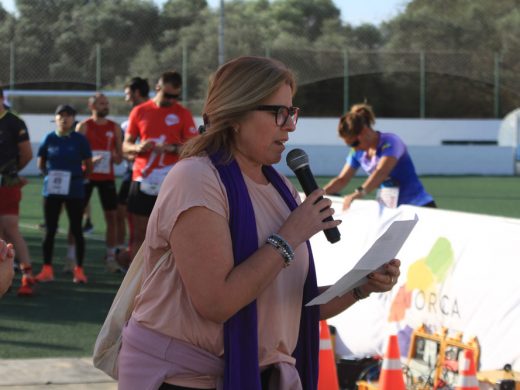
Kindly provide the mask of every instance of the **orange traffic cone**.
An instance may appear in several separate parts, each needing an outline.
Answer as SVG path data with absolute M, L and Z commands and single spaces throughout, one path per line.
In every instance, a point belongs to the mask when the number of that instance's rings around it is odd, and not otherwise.
M 390 335 L 387 350 L 382 363 L 381 373 L 379 379 L 379 390 L 406 390 L 403 377 L 402 367 L 400 359 L 400 353 L 398 343 L 397 335 Z
M 329 328 L 325 320 L 319 322 L 320 328 L 320 342 L 319 365 L 318 390 L 339 390 L 339 385 L 335 360 Z
M 479 386 L 478 381 L 476 377 L 476 371 L 473 350 L 469 349 L 465 349 L 463 356 L 460 356 L 459 363 L 459 376 L 457 382 L 456 390 L 479 390 Z

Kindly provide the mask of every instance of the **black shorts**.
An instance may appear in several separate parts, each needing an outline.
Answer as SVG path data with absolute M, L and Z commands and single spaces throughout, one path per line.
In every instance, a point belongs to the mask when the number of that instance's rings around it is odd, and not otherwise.
M 104 181 L 89 180 L 85 185 L 85 206 L 87 205 L 91 197 L 94 187 L 97 187 L 103 210 L 108 211 L 117 210 L 117 196 L 115 184 L 115 180 L 102 180 Z
M 119 191 L 117 197 L 118 195 L 118 204 L 122 205 L 126 205 L 128 201 L 129 192 L 131 181 L 132 180 L 123 180 L 120 185 Z
M 128 193 L 127 211 L 131 213 L 143 216 L 150 216 L 156 201 L 157 196 L 148 195 L 140 191 L 140 187 L 141 183 L 137 181 L 132 181 L 130 185 L 129 194 Z
M 437 208 L 437 206 L 435 202 L 435 201 L 432 200 L 432 201 L 426 204 L 422 205 L 422 207 L 435 208 Z

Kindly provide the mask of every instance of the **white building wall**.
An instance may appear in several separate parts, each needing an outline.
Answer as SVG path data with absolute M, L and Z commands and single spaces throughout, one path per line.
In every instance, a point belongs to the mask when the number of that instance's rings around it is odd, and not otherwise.
M 487 145 L 443 145 L 443 141 L 461 141 L 472 142 L 479 141 L 496 143 L 501 120 L 495 119 L 487 120 L 429 119 L 378 119 L 374 128 L 382 131 L 395 133 L 401 137 L 407 145 L 419 175 L 513 175 L 515 171 L 515 147 Z M 331 176 L 337 174 L 344 164 L 348 149 L 337 135 L 338 118 L 303 118 L 299 120 L 297 130 L 292 133 L 282 160 L 276 167 L 285 174 L 293 174 L 285 164 L 285 154 L 290 150 L 297 147 L 306 151 L 310 159 L 311 168 L 315 175 Z M 54 129 L 53 115 L 22 115 L 28 127 L 35 157 L 40 142 L 46 134 Z M 22 174 L 37 174 L 36 162 L 34 158 Z M 121 122 L 127 117 L 116 117 L 112 119 Z M 202 122 L 200 117 L 195 117 L 197 125 Z M 78 120 L 85 119 L 79 115 Z M 120 168 L 115 172 L 121 172 Z

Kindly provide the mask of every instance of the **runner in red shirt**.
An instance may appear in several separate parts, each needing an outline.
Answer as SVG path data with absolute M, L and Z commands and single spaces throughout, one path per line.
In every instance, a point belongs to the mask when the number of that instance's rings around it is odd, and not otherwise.
M 127 207 L 129 212 L 133 227 L 130 238 L 130 247 L 132 259 L 144 239 L 149 216 L 155 203 L 161 184 L 171 167 L 178 161 L 182 145 L 188 140 L 198 134 L 193 118 L 190 111 L 177 102 L 181 92 L 182 80 L 180 74 L 174 70 L 162 74 L 156 86 L 156 94 L 154 98 L 133 108 L 130 114 L 128 127 L 125 134 L 123 149 L 125 153 L 136 153 Z
M 0 216 L 0 238 L 4 239 L 13 244 L 20 263 L 22 274 L 21 285 L 18 291 L 19 296 L 30 296 L 33 292 L 32 287 L 34 280 L 32 273 L 32 268 L 28 246 L 19 229 L 19 207 L 22 196 L 21 187 L 26 183 L 26 179 L 22 178 L 17 174 L 31 161 L 33 155 L 27 127 L 23 120 L 6 108 L 3 91 L 0 87 Z
M 85 207 L 88 203 L 95 187 L 97 187 L 105 217 L 106 227 L 106 244 L 107 250 L 105 259 L 107 269 L 111 272 L 116 272 L 120 269 L 115 259 L 117 232 L 117 196 L 113 163 L 118 164 L 122 161 L 122 130 L 118 124 L 106 118 L 109 113 L 109 101 L 103 93 L 97 93 L 89 98 L 88 105 L 92 113 L 91 117 L 78 124 L 76 131 L 84 134 L 89 142 L 93 155 L 93 170 L 85 184 Z

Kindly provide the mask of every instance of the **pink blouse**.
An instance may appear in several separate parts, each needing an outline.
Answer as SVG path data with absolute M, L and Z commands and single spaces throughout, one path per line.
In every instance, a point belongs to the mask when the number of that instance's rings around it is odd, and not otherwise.
M 205 207 L 229 220 L 229 210 L 226 191 L 214 166 L 207 157 L 193 157 L 179 161 L 165 179 L 148 223 L 145 241 L 145 278 L 152 270 L 154 265 L 169 248 L 169 236 L 180 214 L 193 207 Z M 219 357 L 223 356 L 223 326 L 205 319 L 199 315 L 192 303 L 176 267 L 174 253 L 163 263 L 156 275 L 144 284 L 141 292 L 136 298 L 136 305 L 132 316 L 143 326 L 173 338 L 188 342 Z M 301 244 L 295 251 L 295 260 L 291 266 L 283 269 L 272 283 L 257 299 L 259 357 L 260 367 L 282 362 L 295 364 L 291 355 L 297 343 L 303 287 L 308 270 L 308 255 L 306 244 Z M 255 213 L 259 246 L 263 245 L 270 234 L 277 232 L 290 213 L 288 207 L 273 186 L 257 184 L 244 175 Z M 181 386 L 205 388 L 216 387 L 216 378 L 208 376 L 186 378 L 170 378 L 166 382 Z M 298 203 L 302 202 L 296 190 L 288 180 L 284 178 Z

